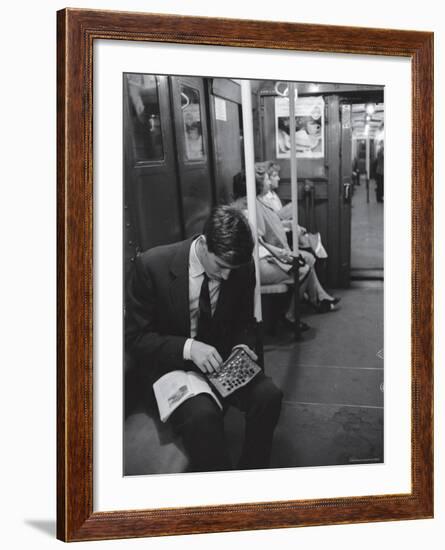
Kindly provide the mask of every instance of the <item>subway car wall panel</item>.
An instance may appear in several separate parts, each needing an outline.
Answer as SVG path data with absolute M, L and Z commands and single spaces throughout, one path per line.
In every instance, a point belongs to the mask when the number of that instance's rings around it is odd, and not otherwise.
M 174 138 L 171 123 L 171 111 L 168 92 L 168 80 L 166 76 L 126 73 L 123 77 L 124 168 L 124 192 L 126 208 L 126 229 L 133 228 L 132 238 L 125 241 L 126 245 L 137 252 L 159 245 L 176 241 L 183 237 L 182 207 L 177 183 Z
M 211 94 L 210 99 L 211 122 L 215 172 L 216 204 L 225 204 L 230 203 L 233 199 L 233 176 L 240 171 L 243 163 L 242 154 L 242 144 L 240 132 L 240 126 L 239 103 L 216 95 Z

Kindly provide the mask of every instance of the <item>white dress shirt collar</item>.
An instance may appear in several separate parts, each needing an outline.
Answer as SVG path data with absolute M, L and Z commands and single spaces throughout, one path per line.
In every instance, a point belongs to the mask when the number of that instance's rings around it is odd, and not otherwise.
M 198 241 L 202 240 L 202 236 L 200 236 L 194 240 L 191 245 L 189 260 L 189 277 L 198 277 L 204 274 L 205 270 L 198 256 L 197 251 Z

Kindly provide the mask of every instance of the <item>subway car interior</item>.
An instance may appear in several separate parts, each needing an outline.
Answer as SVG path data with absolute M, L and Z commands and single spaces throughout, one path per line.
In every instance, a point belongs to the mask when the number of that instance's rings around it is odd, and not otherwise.
M 271 167 L 276 183 L 274 191 L 283 209 L 288 208 L 299 227 L 297 234 L 295 221 L 287 235 L 290 249 L 301 234 L 306 235 L 315 279 L 323 293 L 316 304 L 306 292 L 292 303 L 299 280 L 267 283 L 257 279 L 258 353 L 266 373 L 283 392 L 282 410 L 274 436 L 270 468 L 325 466 L 379 463 L 384 462 L 383 435 L 383 299 L 384 271 L 383 222 L 384 87 L 371 85 L 311 82 L 249 81 L 249 113 L 243 100 L 243 81 L 235 79 L 124 73 L 123 78 L 123 107 L 124 279 L 131 270 L 138 254 L 151 248 L 180 241 L 202 232 L 204 222 L 215 205 L 235 203 L 234 176 L 244 171 L 247 176 L 260 166 Z M 124 353 L 124 476 L 186 472 L 189 460 L 168 425 L 159 420 L 154 402 L 140 377 L 141 370 L 130 353 Z M 230 407 L 224 417 L 227 439 L 234 462 L 241 451 L 244 417 L 238 410 Z M 289 98 L 294 87 L 296 91 L 296 107 L 291 111 Z

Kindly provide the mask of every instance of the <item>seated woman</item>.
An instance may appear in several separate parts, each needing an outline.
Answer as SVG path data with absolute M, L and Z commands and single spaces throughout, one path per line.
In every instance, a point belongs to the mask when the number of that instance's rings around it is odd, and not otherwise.
M 281 219 L 286 232 L 291 231 L 292 227 L 292 202 L 284 206 L 277 192 L 280 180 L 280 165 L 272 161 L 265 161 L 266 177 L 268 181 L 269 189 L 264 195 L 262 200 L 274 210 Z M 300 251 L 305 258 L 306 250 L 318 258 L 327 258 L 327 253 L 321 241 L 320 234 L 309 234 L 304 226 L 296 225 L 299 233 L 298 244 Z
M 277 213 L 281 220 L 288 221 L 292 219 L 292 204 L 290 203 L 284 207 L 280 198 L 277 193 L 277 190 L 279 186 L 280 178 L 280 165 L 272 161 L 265 161 L 263 164 L 266 172 L 265 176 L 269 190 L 263 194 L 263 201 L 267 204 Z
M 276 284 L 281 283 L 290 284 L 294 282 L 292 271 L 294 257 L 287 242 L 286 234 L 279 216 L 264 200 L 264 196 L 270 189 L 264 163 L 256 163 L 255 167 L 257 218 L 258 235 L 260 244 L 259 251 L 259 263 L 261 284 Z M 315 259 L 312 254 L 304 253 L 304 265 L 299 268 L 299 290 L 300 298 L 306 298 L 319 313 L 334 311 L 339 300 L 326 292 L 320 283 L 314 269 Z M 240 172 L 234 176 L 234 205 L 246 211 L 247 207 L 246 198 L 246 182 L 244 173 Z M 292 314 L 290 309 L 286 315 L 287 320 L 292 320 Z

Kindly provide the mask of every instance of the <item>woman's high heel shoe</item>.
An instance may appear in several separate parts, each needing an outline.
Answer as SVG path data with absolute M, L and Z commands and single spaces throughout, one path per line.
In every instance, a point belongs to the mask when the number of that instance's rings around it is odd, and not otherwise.
M 318 313 L 325 313 L 337 310 L 336 306 L 340 300 L 340 298 L 334 297 L 332 300 L 326 299 L 319 301 L 315 308 Z
M 309 294 L 305 293 L 303 298 L 304 302 L 308 304 L 313 307 L 316 312 L 321 313 L 325 313 L 331 311 L 333 311 L 337 309 L 335 306 L 340 302 L 341 298 L 339 297 L 335 297 L 331 300 L 327 299 L 322 300 L 315 303 L 309 299 Z

